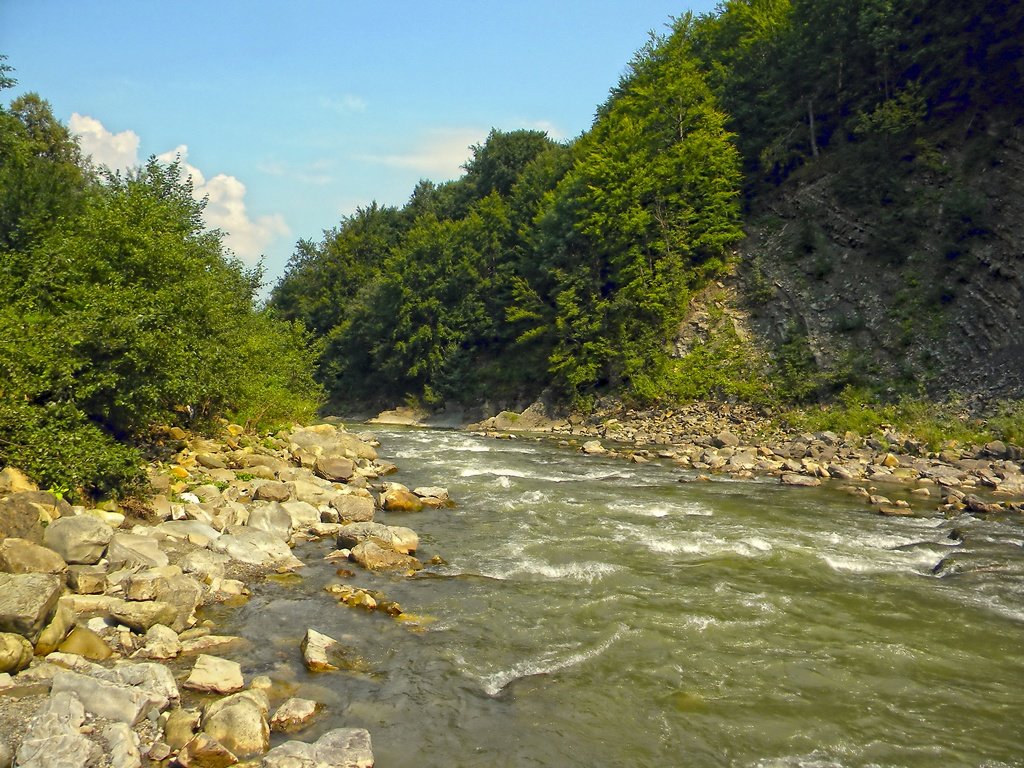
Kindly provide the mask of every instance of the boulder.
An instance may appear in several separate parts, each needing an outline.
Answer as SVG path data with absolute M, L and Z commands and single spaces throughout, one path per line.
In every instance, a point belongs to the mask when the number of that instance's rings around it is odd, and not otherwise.
M 144 646 L 135 653 L 133 657 L 163 660 L 174 658 L 180 654 L 182 649 L 182 644 L 176 632 L 168 626 L 160 624 L 155 624 L 146 631 Z
M 256 502 L 251 508 L 247 525 L 250 529 L 265 531 L 282 541 L 287 541 L 291 536 L 292 517 L 280 502 Z
M 269 738 L 270 730 L 267 719 L 268 703 L 266 694 L 261 691 L 245 691 L 214 702 L 207 707 L 202 719 L 202 731 L 215 740 L 238 757 L 249 757 L 263 754 L 269 747 Z
M 339 522 L 369 522 L 373 520 L 375 510 L 375 506 L 371 498 L 353 495 L 342 495 L 336 497 L 330 502 L 330 506 L 334 508 L 338 514 Z
M 163 566 L 131 575 L 126 581 L 126 597 L 133 601 L 158 601 L 173 605 L 176 610 L 175 618 L 167 625 L 177 632 L 183 631 L 189 625 L 193 611 L 198 607 L 203 595 L 203 588 L 193 577 L 183 574 L 179 566 Z
M 139 738 L 127 723 L 113 723 L 103 729 L 102 735 L 108 746 L 108 754 L 111 768 L 141 768 L 141 756 L 139 748 Z
M 424 507 L 424 503 L 419 497 L 410 491 L 402 489 L 389 489 L 382 494 L 381 499 L 381 507 L 385 510 L 389 511 L 410 512 L 420 512 Z
M 26 539 L 13 537 L 0 540 L 0 571 L 11 573 L 40 573 L 63 574 L 67 572 L 67 565 L 59 554 L 50 548 L 42 546 Z
M 70 670 L 62 670 L 53 675 L 52 696 L 64 691 L 74 694 L 91 714 L 114 721 L 135 725 L 152 710 L 161 711 L 170 704 L 170 699 L 159 689 L 140 684 L 132 684 L 122 679 L 115 668 L 107 674 L 97 673 L 93 676 Z M 170 677 L 170 672 L 164 668 L 165 673 Z M 173 677 L 170 682 L 173 686 Z
M 192 709 L 177 708 L 169 711 L 164 727 L 164 739 L 171 749 L 178 750 L 182 749 L 188 742 L 192 740 L 198 730 L 201 717 L 198 710 Z
M 0 537 L 18 537 L 40 544 L 44 543 L 44 525 L 63 516 L 72 514 L 70 505 L 49 493 L 40 491 L 23 491 L 8 495 L 0 500 Z
M 63 586 L 62 579 L 52 574 L 0 574 L 0 632 L 9 632 L 23 636 L 32 644 L 37 642 L 44 628 L 51 620 L 56 610 Z
M 177 764 L 185 768 L 224 768 L 238 763 L 238 758 L 221 744 L 204 733 L 200 732 L 181 749 L 176 759 Z
M 35 645 L 35 653 L 44 656 L 56 650 L 74 628 L 76 620 L 74 612 L 66 605 L 59 603 L 51 620 L 44 629 Z
M 68 564 L 95 564 L 102 558 L 113 535 L 113 529 L 106 523 L 92 516 L 86 515 L 64 517 L 49 524 L 44 533 L 44 544 L 58 553 Z
M 300 646 L 306 668 L 312 672 L 336 671 L 339 667 L 331 662 L 331 654 L 338 644 L 336 640 L 313 629 L 308 629 L 303 639 Z
M 70 565 L 68 569 L 67 577 L 68 585 L 71 589 L 80 594 L 100 594 L 106 589 L 107 569 L 105 565 Z
M 410 555 L 399 553 L 392 549 L 386 549 L 378 544 L 376 540 L 371 539 L 357 544 L 351 551 L 351 559 L 369 570 L 418 570 L 422 568 L 420 561 Z
M 187 688 L 199 691 L 226 694 L 237 692 L 245 688 L 240 665 L 236 662 L 212 656 L 201 654 L 197 659 L 191 673 L 183 685 Z
M 210 545 L 215 551 L 219 551 L 240 562 L 269 568 L 276 567 L 294 568 L 302 565 L 301 561 L 294 557 L 286 543 L 265 531 L 242 529 L 235 533 L 222 535 L 216 542 Z
M 608 451 L 604 447 L 599 440 L 592 440 L 584 443 L 580 450 L 585 454 L 590 455 L 605 455 Z
M 202 467 L 206 469 L 227 469 L 227 460 L 223 455 L 214 453 L 204 453 L 196 454 L 196 462 Z
M 169 561 L 167 556 L 160 548 L 158 540 L 154 537 L 129 533 L 118 533 L 111 538 L 107 554 L 111 567 L 123 566 L 148 568 L 168 565 Z
M 6 495 L 29 491 L 35 491 L 39 490 L 37 485 L 21 471 L 13 467 L 6 467 L 0 473 L 0 495 Z
M 434 486 L 415 487 L 412 492 L 417 496 L 423 498 L 431 498 L 443 501 L 449 500 L 449 493 L 447 488 Z
M 5 632 L 0 632 L 0 673 L 15 673 L 27 668 L 33 657 L 33 647 L 22 635 Z
M 338 548 L 352 548 L 364 541 L 373 540 L 382 546 L 402 554 L 408 554 L 415 551 L 418 547 L 418 536 L 414 531 L 406 527 L 394 526 L 387 526 L 380 523 L 364 522 L 345 525 L 338 534 L 337 544 Z
M 67 637 L 57 648 L 60 653 L 73 654 L 89 660 L 100 661 L 110 658 L 113 654 L 113 650 L 98 633 L 83 625 L 78 625 L 71 631 Z
M 314 466 L 314 471 L 316 475 L 332 482 L 347 482 L 353 475 L 355 471 L 355 463 L 349 458 L 342 456 L 326 456 L 320 455 L 316 460 Z
M 321 518 L 319 509 L 308 502 L 302 501 L 289 501 L 282 504 L 282 506 L 290 516 L 291 526 L 292 530 L 306 530 L 311 526 L 319 523 Z
M 288 481 L 288 486 L 291 492 L 291 500 L 304 502 L 315 506 L 328 503 L 340 492 L 330 487 L 324 487 L 316 483 L 300 479 Z
M 718 448 L 734 448 L 740 445 L 740 439 L 734 434 L 728 431 L 719 432 L 712 441 L 713 445 Z
M 19 768 L 84 768 L 98 764 L 102 757 L 101 748 L 79 731 L 85 721 L 85 707 L 70 692 L 57 693 L 46 700 L 27 725 L 25 736 L 17 750 L 16 761 Z
M 356 728 L 340 728 L 326 732 L 314 743 L 289 741 L 274 748 L 263 757 L 261 768 L 373 768 L 374 762 L 370 733 L 364 729 Z
M 108 614 L 109 618 L 128 627 L 138 633 L 145 633 L 156 624 L 172 625 L 178 620 L 179 612 L 179 607 L 171 603 L 162 601 L 128 601 L 116 599 L 108 607 Z
M 216 579 L 224 578 L 225 566 L 232 560 L 225 554 L 204 549 L 198 549 L 185 556 L 180 562 L 180 566 L 184 572 L 192 574 L 207 584 Z
M 314 718 L 319 708 L 319 704 L 312 700 L 292 697 L 281 704 L 274 714 L 269 723 L 271 730 L 275 732 L 292 732 L 302 729 Z
M 255 490 L 252 498 L 257 501 L 283 502 L 291 498 L 291 491 L 286 483 L 275 481 L 267 481 L 260 484 Z
M 780 482 L 785 485 L 805 487 L 813 487 L 822 485 L 820 478 L 792 473 L 785 473 L 780 477 Z

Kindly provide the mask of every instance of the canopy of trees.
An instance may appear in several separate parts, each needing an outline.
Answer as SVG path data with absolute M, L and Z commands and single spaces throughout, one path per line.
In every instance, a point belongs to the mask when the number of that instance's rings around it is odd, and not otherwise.
M 837 146 L 863 146 L 866 178 L 883 176 L 892 158 L 924 150 L 917 139 L 938 122 L 960 120 L 977 131 L 996 114 L 1021 114 L 1024 23 L 1019 3 L 991 0 L 958 4 L 920 0 L 727 0 L 711 15 L 683 15 L 639 52 L 597 113 L 592 129 L 570 143 L 555 143 L 537 131 L 494 131 L 474 152 L 461 179 L 441 185 L 421 181 L 402 209 L 371 206 L 344 220 L 319 242 L 302 241 L 273 297 L 273 306 L 327 341 L 320 376 L 335 400 L 392 402 L 406 396 L 431 404 L 536 395 L 546 389 L 580 405 L 609 389 L 644 402 L 706 392 L 712 384 L 692 386 L 694 374 L 721 381 L 722 361 L 702 360 L 707 373 L 694 373 L 693 364 L 671 358 L 671 344 L 692 294 L 726 269 L 742 234 L 741 213 L 759 194 Z M 729 367 L 731 379 L 756 375 Z

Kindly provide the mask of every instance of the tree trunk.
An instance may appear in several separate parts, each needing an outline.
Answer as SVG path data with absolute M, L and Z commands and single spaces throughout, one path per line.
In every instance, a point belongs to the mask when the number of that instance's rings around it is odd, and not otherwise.
M 819 155 L 818 147 L 816 142 L 815 131 L 815 126 L 813 106 L 813 100 L 809 98 L 807 102 L 808 110 L 809 131 L 810 139 L 810 143 L 813 157 L 817 159 Z

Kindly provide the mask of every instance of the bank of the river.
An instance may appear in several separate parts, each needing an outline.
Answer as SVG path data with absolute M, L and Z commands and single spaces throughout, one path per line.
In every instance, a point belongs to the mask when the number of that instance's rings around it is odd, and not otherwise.
M 169 428 L 163 438 L 174 456 L 149 471 L 155 495 L 124 506 L 76 507 L 34 485 L 14 467 L 0 471 L 0 768 L 79 768 L 108 765 L 117 768 L 172 764 L 195 768 L 219 768 L 244 760 L 258 760 L 267 768 L 299 764 L 364 768 L 373 764 L 370 736 L 364 728 L 333 728 L 311 744 L 278 736 L 271 750 L 271 733 L 301 732 L 320 715 L 321 701 L 288 695 L 287 687 L 247 667 L 246 637 L 218 634 L 218 625 L 205 616 L 216 606 L 240 606 L 264 579 L 289 579 L 304 566 L 291 549 L 302 542 L 326 540 L 339 575 L 350 568 L 405 573 L 420 569 L 418 535 L 410 528 L 372 522 L 380 509 L 412 511 L 449 504 L 446 490 L 435 485 L 413 490 L 383 480 L 396 466 L 378 458 L 372 436 L 349 433 L 340 425 L 323 424 L 260 438 L 229 425 L 222 440 L 209 440 Z M 313 616 L 301 642 L 291 650 L 309 670 L 328 673 L 347 664 L 337 640 L 315 630 Z M 404 622 L 416 622 L 384 594 L 335 584 L 331 593 L 343 607 L 379 612 Z
M 743 479 L 773 475 L 786 485 L 815 486 L 832 479 L 863 499 L 865 505 L 884 515 L 897 516 L 929 511 L 957 512 L 966 509 L 979 514 L 1024 513 L 1024 448 L 997 440 L 981 445 L 961 445 L 950 439 L 937 452 L 910 436 L 891 428 L 879 437 L 823 432 L 794 432 L 781 429 L 778 421 L 742 404 L 696 403 L 669 410 L 631 410 L 617 404 L 588 415 L 571 414 L 563 418 L 551 418 L 538 403 L 519 413 L 507 411 L 464 427 L 495 439 L 531 434 L 549 435 L 577 445 L 584 454 L 619 456 L 640 464 L 656 457 L 673 461 L 682 468 L 697 470 L 702 478 L 718 474 Z M 405 408 L 381 413 L 375 422 L 405 424 L 429 422 L 428 417 Z M 908 488 L 915 501 L 891 500 L 885 488 Z

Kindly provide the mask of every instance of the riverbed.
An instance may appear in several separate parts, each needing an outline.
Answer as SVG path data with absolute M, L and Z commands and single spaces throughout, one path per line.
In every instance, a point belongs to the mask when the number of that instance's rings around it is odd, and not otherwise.
M 907 518 L 882 517 L 834 486 L 788 489 L 775 479 L 702 481 L 667 462 L 635 465 L 610 457 L 588 457 L 550 440 L 493 440 L 455 431 L 375 427 L 383 457 L 399 465 L 399 483 L 446 486 L 458 506 L 413 514 L 377 513 L 379 522 L 412 527 L 421 535 L 420 559 L 444 558 L 413 578 L 368 574 L 336 575 L 337 564 L 323 560 L 333 542 L 304 543 L 295 552 L 306 564 L 299 579 L 270 580 L 256 586 L 248 605 L 217 617 L 225 630 L 250 638 L 251 645 L 237 657 L 247 675 L 269 674 L 281 691 L 322 701 L 326 710 L 299 738 L 310 740 L 334 726 L 365 727 L 371 732 L 378 768 L 482 766 L 1024 766 L 1024 521 L 1018 516 L 948 518 L 937 511 Z M 297 646 L 309 626 L 344 643 L 351 669 L 312 675 L 303 668 Z M 340 606 L 323 587 L 341 582 L 381 590 L 419 620 L 401 623 L 383 614 Z

